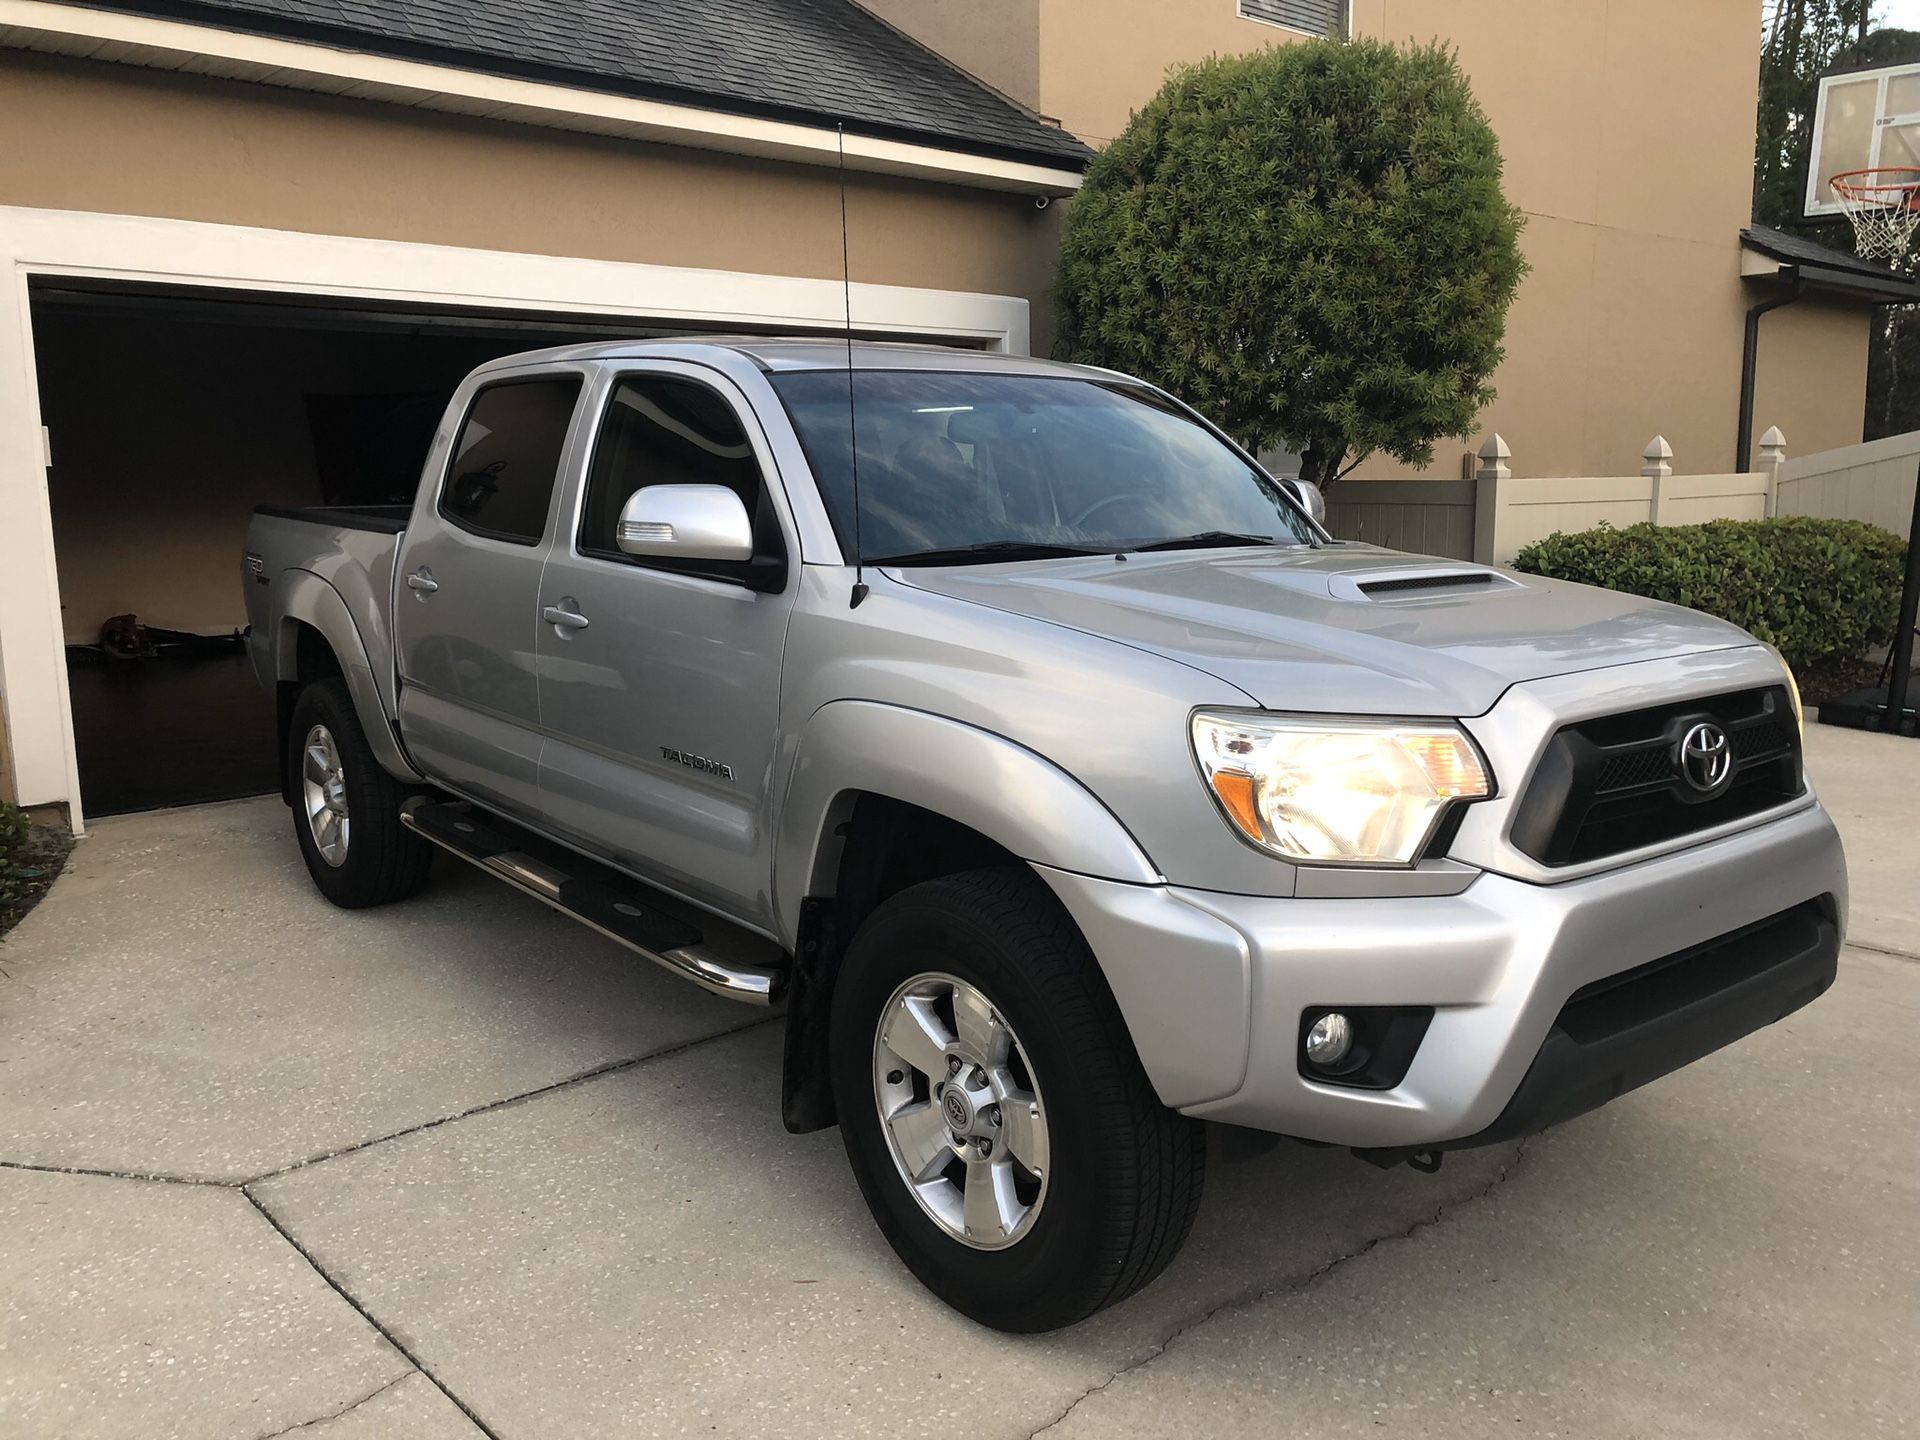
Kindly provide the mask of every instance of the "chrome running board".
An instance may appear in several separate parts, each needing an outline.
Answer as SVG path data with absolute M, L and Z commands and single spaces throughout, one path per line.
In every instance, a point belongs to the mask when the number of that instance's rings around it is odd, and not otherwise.
M 420 796 L 401 808 L 401 823 L 428 841 L 681 977 L 723 998 L 769 1006 L 783 994 L 789 971 L 776 944 L 702 913 L 608 867 L 541 840 L 464 802 L 438 802 Z

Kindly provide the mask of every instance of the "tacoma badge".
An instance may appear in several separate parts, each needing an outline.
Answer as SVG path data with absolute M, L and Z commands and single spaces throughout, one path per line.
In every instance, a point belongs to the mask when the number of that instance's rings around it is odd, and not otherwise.
M 664 746 L 659 748 L 662 757 L 671 763 L 678 763 L 699 771 L 712 774 L 731 783 L 735 778 L 731 766 L 704 757 Z

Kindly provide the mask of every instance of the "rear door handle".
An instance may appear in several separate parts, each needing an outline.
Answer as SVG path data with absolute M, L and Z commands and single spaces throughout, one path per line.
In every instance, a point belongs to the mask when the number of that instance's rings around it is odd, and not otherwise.
M 564 598 L 559 605 L 545 607 L 542 613 L 545 620 L 563 630 L 581 630 L 589 627 L 590 621 L 573 607 L 578 603 L 570 597 Z
M 424 566 L 407 575 L 406 580 L 408 587 L 418 592 L 427 593 L 435 592 L 440 587 L 428 568 Z

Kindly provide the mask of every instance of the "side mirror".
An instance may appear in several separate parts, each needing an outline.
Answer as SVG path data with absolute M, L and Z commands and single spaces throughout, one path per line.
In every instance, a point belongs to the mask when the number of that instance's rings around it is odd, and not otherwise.
M 741 563 L 753 559 L 754 541 L 751 520 L 738 494 L 727 487 L 713 484 L 665 484 L 645 487 L 633 493 L 623 507 L 616 527 L 615 542 L 624 554 L 641 557 L 663 557 Z
M 1326 504 L 1323 492 L 1317 484 L 1295 477 L 1288 477 L 1283 482 L 1314 521 L 1324 527 L 1326 514 Z

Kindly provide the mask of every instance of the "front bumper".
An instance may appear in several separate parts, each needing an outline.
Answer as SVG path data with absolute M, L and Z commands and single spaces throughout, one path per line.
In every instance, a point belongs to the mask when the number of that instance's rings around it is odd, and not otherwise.
M 1803 807 L 1762 825 L 1647 861 L 1551 886 L 1485 873 L 1459 895 L 1352 899 L 1268 898 L 1123 884 L 1041 869 L 1083 929 L 1107 977 L 1162 1101 L 1190 1115 L 1342 1145 L 1392 1151 L 1490 1142 L 1554 1123 L 1708 1053 L 1812 999 L 1829 984 L 1846 914 L 1846 875 L 1838 834 L 1811 796 Z M 1402 1082 L 1388 1090 L 1361 1090 L 1316 1081 L 1301 1074 L 1297 1054 L 1301 1013 L 1313 1006 L 1432 1006 L 1435 1016 Z M 1652 1014 L 1615 1012 L 1616 1025 L 1571 1037 L 1562 1016 L 1576 992 L 1668 959 L 1672 975 L 1701 978 L 1697 950 L 1732 968 L 1704 992 L 1684 980 Z M 1819 922 L 1767 945 L 1743 944 L 1736 933 L 1801 906 Z

